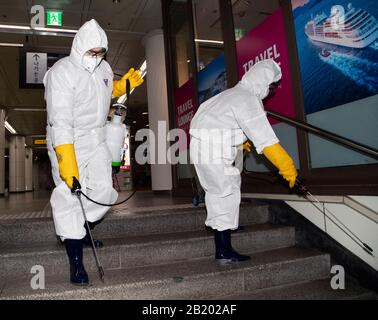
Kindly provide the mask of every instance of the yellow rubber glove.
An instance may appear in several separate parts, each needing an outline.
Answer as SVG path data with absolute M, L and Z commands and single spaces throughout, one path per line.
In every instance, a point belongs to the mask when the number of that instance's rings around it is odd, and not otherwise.
M 73 144 L 63 144 L 65 145 L 60 145 L 55 148 L 55 151 L 57 156 L 59 167 L 59 172 L 61 177 L 66 183 L 70 189 L 72 189 L 73 183 L 73 177 L 76 177 L 79 181 L 79 175 L 76 158 L 75 152 Z
M 115 97 L 119 97 L 125 94 L 126 92 L 126 80 L 129 79 L 130 83 L 130 90 L 132 90 L 137 87 L 141 85 L 144 81 L 144 80 L 141 75 L 140 71 L 136 71 L 132 68 L 119 80 L 117 80 L 113 81 L 113 96 Z
M 283 178 L 289 182 L 290 188 L 293 188 L 298 174 L 293 161 L 291 157 L 287 153 L 280 144 L 274 144 L 274 145 L 264 148 L 263 153 L 274 166 L 279 169 L 279 173 Z
M 248 153 L 252 151 L 252 145 L 250 141 L 246 141 L 242 146 L 243 151 L 249 152 Z

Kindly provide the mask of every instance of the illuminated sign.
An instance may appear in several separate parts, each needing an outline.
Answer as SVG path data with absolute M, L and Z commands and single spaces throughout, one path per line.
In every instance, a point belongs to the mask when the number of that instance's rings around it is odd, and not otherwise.
M 62 26 L 62 18 L 63 12 L 59 11 L 48 11 L 47 9 L 46 13 L 47 21 L 46 20 L 48 26 Z
M 46 145 L 46 140 L 44 139 L 40 139 L 38 140 L 34 140 L 34 144 L 37 145 Z

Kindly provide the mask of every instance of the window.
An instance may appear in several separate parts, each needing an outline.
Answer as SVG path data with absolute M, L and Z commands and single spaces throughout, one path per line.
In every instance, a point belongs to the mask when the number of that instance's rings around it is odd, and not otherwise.
M 172 1 L 169 14 L 170 14 L 171 30 L 173 48 L 175 55 L 174 59 L 175 63 L 175 73 L 176 77 L 175 82 L 175 87 L 178 88 L 187 82 L 193 75 L 193 71 L 190 63 L 193 58 L 191 52 L 192 40 L 190 36 L 190 27 L 188 17 L 188 1 Z

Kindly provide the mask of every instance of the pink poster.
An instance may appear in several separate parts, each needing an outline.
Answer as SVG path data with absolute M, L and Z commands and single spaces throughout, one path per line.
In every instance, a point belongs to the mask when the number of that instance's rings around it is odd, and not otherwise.
M 284 26 L 284 18 L 282 9 L 278 9 L 269 17 L 263 22 L 248 33 L 236 44 L 237 48 L 237 55 L 239 79 L 256 63 L 259 61 L 272 58 L 280 65 L 283 74 L 280 87 L 274 96 L 268 100 L 264 101 L 264 105 L 267 110 L 273 111 L 294 119 L 294 101 L 292 93 L 292 85 L 290 75 L 289 63 Z M 280 122 L 270 118 L 271 125 Z
M 186 150 L 189 145 L 189 135 L 190 123 L 195 113 L 196 109 L 194 95 L 195 95 L 194 84 L 192 78 L 190 80 L 180 87 L 181 88 L 176 89 L 175 96 L 176 126 L 176 128 L 184 130 L 186 137 L 186 144 L 184 143 L 185 139 L 181 139 L 184 137 L 180 137 L 180 145 L 179 143 L 180 150 Z

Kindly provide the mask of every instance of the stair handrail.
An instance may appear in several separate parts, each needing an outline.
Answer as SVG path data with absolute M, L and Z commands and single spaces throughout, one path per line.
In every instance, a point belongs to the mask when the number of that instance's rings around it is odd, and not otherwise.
M 299 128 L 317 135 L 340 144 L 349 148 L 365 154 L 378 159 L 378 150 L 344 137 L 320 128 L 315 126 L 292 119 L 285 116 L 276 112 L 266 110 L 267 114 L 272 117 L 288 124 Z

